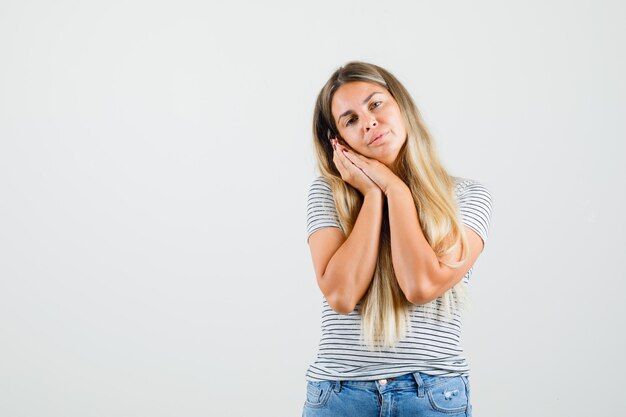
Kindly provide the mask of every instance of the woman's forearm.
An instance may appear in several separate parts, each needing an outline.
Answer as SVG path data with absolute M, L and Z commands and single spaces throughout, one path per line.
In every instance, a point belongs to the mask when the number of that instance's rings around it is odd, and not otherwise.
M 415 303 L 424 303 L 425 294 L 429 294 L 433 286 L 431 279 L 432 273 L 439 265 L 439 260 L 424 235 L 419 223 L 417 210 L 410 190 L 407 185 L 402 182 L 396 182 L 387 191 L 387 198 L 389 217 L 392 261 L 396 277 L 400 287 L 409 301 Z
M 384 199 L 384 194 L 378 190 L 365 194 L 363 203 L 351 233 L 335 253 L 329 262 L 323 277 L 327 285 L 332 288 L 329 292 L 333 298 L 332 303 L 338 313 L 349 314 L 366 292 L 373 277 L 378 256 Z

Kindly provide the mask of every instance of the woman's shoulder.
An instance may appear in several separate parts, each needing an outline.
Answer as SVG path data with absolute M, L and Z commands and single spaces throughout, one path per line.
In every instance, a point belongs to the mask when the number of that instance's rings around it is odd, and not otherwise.
M 318 175 L 311 181 L 311 185 L 318 185 L 325 186 L 329 188 L 330 188 L 330 183 L 328 179 L 321 175 Z
M 313 178 L 309 185 L 308 192 L 308 197 L 309 201 L 333 201 L 333 195 L 331 186 L 329 180 L 320 175 Z
M 493 202 L 491 193 L 487 186 L 486 186 L 481 182 L 474 179 L 463 177 L 454 177 L 456 182 L 455 189 L 455 193 L 460 206 L 465 208 L 475 206 L 483 207 L 486 212 L 490 213 L 492 208 Z
M 313 193 L 321 193 L 325 194 L 332 193 L 332 189 L 329 180 L 319 174 L 318 176 L 313 179 L 310 183 L 309 188 L 309 195 Z
M 477 180 L 470 178 L 465 177 L 453 176 L 455 183 L 455 190 L 457 195 L 465 193 L 469 191 L 475 191 L 488 193 L 487 187 L 481 182 Z
M 476 180 L 471 178 L 458 176 L 452 176 L 457 186 L 462 185 L 464 186 L 468 184 L 474 183 L 478 183 L 479 181 Z
M 482 238 L 483 242 L 486 242 L 491 220 L 493 204 L 491 194 L 485 185 L 478 181 L 473 179 L 461 177 L 455 177 L 457 197 L 461 219 L 463 223 L 471 228 Z

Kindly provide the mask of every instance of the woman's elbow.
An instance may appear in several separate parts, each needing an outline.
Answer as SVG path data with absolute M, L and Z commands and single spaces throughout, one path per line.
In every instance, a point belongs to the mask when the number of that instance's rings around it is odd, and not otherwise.
M 335 292 L 326 296 L 326 300 L 329 305 L 335 312 L 339 314 L 346 315 L 350 313 L 355 309 L 356 305 L 350 298 L 337 292 Z
M 425 284 L 423 285 L 415 286 L 410 292 L 407 296 L 407 299 L 410 303 L 419 305 L 426 304 L 438 298 L 439 294 L 437 294 L 435 287 L 429 284 Z

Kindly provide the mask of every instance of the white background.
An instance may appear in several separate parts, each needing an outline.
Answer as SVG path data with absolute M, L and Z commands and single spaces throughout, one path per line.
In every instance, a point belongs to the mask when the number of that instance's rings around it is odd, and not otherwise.
M 625 222 L 626 7 L 619 1 L 522 1 L 290 2 L 126 1 L 0 1 L 0 416 L 298 416 L 305 398 L 305 372 L 317 352 L 321 302 L 305 237 L 306 192 L 315 174 L 311 129 L 312 106 L 319 90 L 335 68 L 355 58 L 386 67 L 407 86 L 421 110 L 449 173 L 481 181 L 493 193 L 494 209 L 489 239 L 472 277 L 473 310 L 465 317 L 464 344 L 471 369 L 472 397 L 475 416 L 605 416 L 619 409 L 623 395 L 625 304 L 624 242 Z

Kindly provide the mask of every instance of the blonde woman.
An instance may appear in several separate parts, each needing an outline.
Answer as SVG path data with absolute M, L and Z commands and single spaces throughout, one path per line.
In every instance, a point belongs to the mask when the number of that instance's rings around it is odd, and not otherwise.
M 307 391 L 302 416 L 471 416 L 469 370 L 461 345 L 461 313 L 466 300 L 466 287 L 472 272 L 472 266 L 483 249 L 491 217 L 491 198 L 487 189 L 477 181 L 451 176 L 442 166 L 431 138 L 409 93 L 391 73 L 378 66 L 361 62 L 351 62 L 335 71 L 319 93 L 314 111 L 313 130 L 319 175 L 310 186 L 307 210 L 308 241 L 318 285 L 323 295 L 321 337 L 317 358 L 306 371 Z

